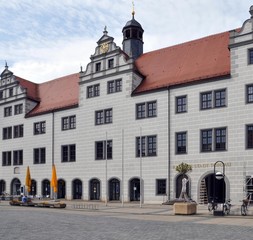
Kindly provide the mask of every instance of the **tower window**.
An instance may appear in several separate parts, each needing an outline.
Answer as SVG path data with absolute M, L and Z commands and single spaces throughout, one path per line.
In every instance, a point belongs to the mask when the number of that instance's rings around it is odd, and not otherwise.
M 126 30 L 125 35 L 126 38 L 129 38 L 130 36 L 130 30 Z
M 142 37 L 143 35 L 141 31 L 139 31 L 139 37 L 142 41 Z
M 133 38 L 137 38 L 137 31 L 138 30 L 134 29 L 132 31 L 132 36 Z

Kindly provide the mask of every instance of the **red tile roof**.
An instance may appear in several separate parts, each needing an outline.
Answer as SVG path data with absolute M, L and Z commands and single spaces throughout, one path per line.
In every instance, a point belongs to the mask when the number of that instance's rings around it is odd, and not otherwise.
M 35 84 L 23 79 L 17 77 L 21 85 L 27 89 L 28 96 L 32 96 L 32 99 L 39 101 L 38 105 L 26 116 L 33 116 L 42 114 L 63 109 L 74 107 L 78 105 L 79 99 L 79 73 L 73 74 L 40 84 Z
M 137 93 L 148 91 L 185 83 L 218 77 L 225 76 L 230 74 L 230 55 L 228 47 L 229 41 L 229 32 L 226 32 L 214 35 L 177 45 L 151 52 L 146 53 L 139 57 L 136 62 L 136 67 L 145 78 L 135 91 Z
M 179 84 L 188 83 L 219 77 L 228 76 L 230 73 L 230 55 L 228 47 L 229 41 L 229 32 L 226 32 L 214 35 L 159 50 L 146 53 L 139 57 L 135 63 L 138 70 L 145 78 L 135 91 L 137 93 L 158 89 L 165 88 Z M 36 84 L 21 78 L 16 77 L 22 86 L 27 89 L 27 96 L 39 103 L 27 116 L 33 116 L 59 110 L 78 106 L 79 98 L 79 72 L 71 75 L 66 76 L 47 82 L 40 84 Z

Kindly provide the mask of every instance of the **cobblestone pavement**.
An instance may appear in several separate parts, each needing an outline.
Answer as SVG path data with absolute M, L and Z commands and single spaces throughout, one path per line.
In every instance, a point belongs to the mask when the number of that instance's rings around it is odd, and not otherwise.
M 106 205 L 99 203 L 67 202 L 67 209 L 38 208 L 34 207 L 21 207 L 9 206 L 7 202 L 0 202 L 0 239 L 7 240 L 50 240 L 54 239 L 59 240 L 133 240 L 155 240 L 162 239 L 179 240 L 183 239 L 188 240 L 201 240 L 205 239 L 212 240 L 237 240 L 252 239 L 253 229 L 253 215 L 244 217 L 234 214 L 230 216 L 220 217 L 215 217 L 206 210 L 206 207 L 198 207 L 198 214 L 189 216 L 174 215 L 171 206 L 151 205 L 144 205 L 140 208 L 137 204 L 130 204 L 122 206 L 119 204 L 111 204 Z

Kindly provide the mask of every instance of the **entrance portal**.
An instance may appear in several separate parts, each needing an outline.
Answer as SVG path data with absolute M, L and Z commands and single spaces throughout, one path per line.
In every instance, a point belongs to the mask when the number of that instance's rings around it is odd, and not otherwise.
M 130 201 L 140 201 L 140 180 L 137 178 L 135 178 L 131 180 L 130 183 Z
M 212 202 L 215 196 L 215 202 L 222 203 L 226 202 L 225 201 L 226 195 L 226 185 L 224 179 L 224 178 L 219 180 L 215 178 L 214 174 L 209 174 L 201 180 L 200 189 L 199 188 L 200 194 L 199 204 L 206 204 Z

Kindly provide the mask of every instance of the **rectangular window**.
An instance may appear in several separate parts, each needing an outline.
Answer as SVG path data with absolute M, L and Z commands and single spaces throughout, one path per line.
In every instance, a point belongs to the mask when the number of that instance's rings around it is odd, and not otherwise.
M 73 116 L 63 117 L 62 120 L 62 130 L 64 130 L 75 129 L 76 127 L 76 117 L 74 114 Z
M 104 110 L 100 110 L 95 112 L 95 124 L 98 125 L 112 123 L 112 109 L 106 109 Z
M 178 132 L 180 133 L 176 133 L 176 154 L 183 154 L 187 153 L 186 149 L 187 141 L 187 133 L 185 132 Z
M 74 144 L 70 145 L 63 145 L 62 148 L 62 162 L 72 162 L 76 161 L 76 145 Z
M 227 131 L 225 127 L 223 128 L 217 128 L 213 129 L 201 130 L 201 152 L 220 151 L 226 150 L 227 148 Z
M 140 103 L 136 104 L 136 119 L 141 119 L 145 118 L 156 117 L 157 115 L 157 102 L 155 101 L 149 101 L 151 102 Z
M 5 107 L 4 110 L 4 117 L 7 117 L 12 115 L 12 107 L 11 106 L 9 107 Z
M 246 148 L 249 149 L 253 148 L 253 125 L 247 125 L 246 128 L 246 142 L 247 140 L 246 144 Z
M 12 156 L 11 151 L 5 151 L 7 152 L 2 152 L 2 166 L 11 166 L 11 154 Z
M 24 113 L 23 112 L 23 104 L 17 104 L 19 105 L 15 105 L 14 108 L 14 114 L 16 115 Z
M 212 108 L 212 92 L 205 92 L 207 93 L 202 93 L 201 96 L 201 109 L 208 109 Z
M 108 62 L 108 68 L 110 69 L 114 67 L 114 59 L 109 59 Z
M 16 125 L 18 126 L 14 126 L 14 138 L 24 137 L 23 136 L 23 125 Z
M 12 138 L 12 127 L 5 127 L 7 128 L 3 128 L 3 140 L 10 139 Z
M 108 159 L 112 159 L 112 155 L 113 153 L 112 148 L 113 148 L 112 144 L 112 140 L 108 140 L 106 141 L 99 141 L 95 142 L 95 159 L 98 160 L 103 160 L 107 158 Z
M 13 165 L 23 165 L 23 150 L 16 150 L 14 151 L 13 152 Z
M 3 91 L 0 91 L 0 99 L 3 99 Z
M 222 107 L 226 106 L 226 91 L 227 90 L 224 89 L 220 90 L 214 91 L 215 105 L 216 109 L 218 107 Z
M 100 85 L 98 84 L 90 86 L 87 87 L 87 98 L 89 98 L 96 97 L 100 95 Z
M 204 152 L 212 151 L 212 129 L 208 129 L 206 130 L 202 130 L 201 133 L 201 151 Z
M 107 82 L 107 93 L 109 94 L 119 92 L 123 91 L 122 90 L 122 80 L 120 79 L 116 80 L 110 81 Z
M 95 64 L 96 70 L 95 68 L 96 72 L 101 71 L 101 63 L 99 62 L 100 63 L 96 63 L 96 66 Z
M 180 97 L 176 97 L 176 113 L 182 113 L 187 112 L 187 96 L 178 96 Z
M 156 195 L 166 195 L 166 179 L 156 179 Z
M 222 128 L 218 129 L 215 129 L 215 151 L 227 150 L 226 149 L 226 128 Z
M 140 137 L 136 137 L 136 157 L 140 157 L 140 153 L 142 153 L 141 157 L 152 156 L 156 156 L 157 154 L 157 137 L 155 136 L 142 136 L 141 139 L 141 144 L 140 141 Z
M 44 121 L 40 122 L 38 122 L 34 123 L 34 135 L 43 134 L 47 133 L 46 132 L 46 122 Z
M 45 164 L 46 162 L 46 148 L 38 148 L 34 149 L 34 164 Z
M 220 89 L 222 90 L 218 90 L 202 93 L 201 94 L 201 108 L 202 110 L 207 109 L 218 108 L 227 106 L 226 105 L 226 89 Z
M 253 85 L 247 85 L 246 88 L 247 93 L 246 94 L 246 99 L 247 97 L 246 102 L 248 103 L 252 103 L 253 101 Z
M 249 49 L 248 52 L 248 62 L 249 64 L 253 64 L 253 49 Z

